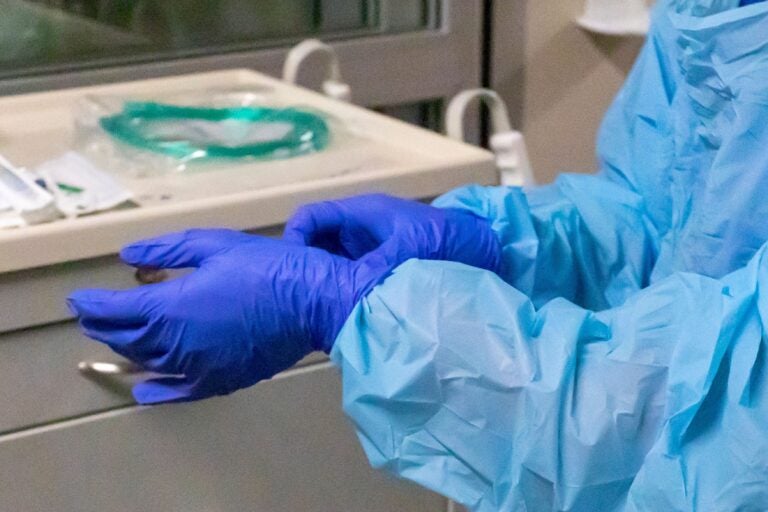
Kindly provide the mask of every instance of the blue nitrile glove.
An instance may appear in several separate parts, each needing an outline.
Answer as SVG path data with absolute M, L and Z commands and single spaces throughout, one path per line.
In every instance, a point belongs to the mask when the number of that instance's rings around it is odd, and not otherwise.
M 86 335 L 104 343 L 149 371 L 167 375 L 137 384 L 132 392 L 139 403 L 194 400 L 232 392 L 268 378 L 289 367 L 314 350 L 330 351 L 337 334 L 358 300 L 389 273 L 389 268 L 377 254 L 355 261 L 338 257 L 321 250 L 228 230 L 194 230 L 171 234 L 133 244 L 123 249 L 121 256 L 129 265 L 159 268 L 197 268 L 192 273 L 174 280 L 123 291 L 93 289 L 76 291 L 68 299 L 68 305 L 77 317 Z
M 501 264 L 501 246 L 488 221 L 464 210 L 436 208 L 422 203 L 381 194 L 371 194 L 305 205 L 298 209 L 286 225 L 284 240 L 301 245 L 305 245 L 324 249 L 334 254 L 357 260 L 377 248 L 393 267 L 411 258 L 460 262 L 472 266 L 497 272 Z

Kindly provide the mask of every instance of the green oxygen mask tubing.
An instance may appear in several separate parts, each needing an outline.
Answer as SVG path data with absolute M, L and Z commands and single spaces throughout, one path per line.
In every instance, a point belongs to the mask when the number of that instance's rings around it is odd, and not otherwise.
M 324 118 L 318 114 L 294 108 L 274 108 L 255 106 L 232 107 L 222 108 L 182 106 L 151 102 L 126 102 L 121 113 L 101 118 L 100 125 L 113 138 L 136 148 L 186 161 L 199 159 L 234 158 L 281 159 L 321 151 L 328 146 L 330 139 L 330 130 Z

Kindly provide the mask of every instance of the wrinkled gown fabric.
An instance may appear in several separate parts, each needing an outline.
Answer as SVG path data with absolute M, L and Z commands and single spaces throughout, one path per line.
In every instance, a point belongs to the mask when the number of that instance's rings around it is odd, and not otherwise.
M 504 258 L 500 275 L 452 262 L 409 260 L 358 304 L 337 339 L 331 356 L 342 371 L 345 410 L 355 423 L 366 454 L 374 465 L 444 494 L 476 511 L 768 511 L 768 384 L 766 380 L 768 301 L 768 263 L 763 246 L 768 234 L 768 3 L 739 7 L 739 0 L 658 1 L 651 32 L 635 67 L 604 120 L 597 144 L 602 168 L 598 176 L 563 175 L 554 185 L 531 189 L 467 187 L 436 200 L 436 206 L 463 208 L 489 220 L 502 245 Z

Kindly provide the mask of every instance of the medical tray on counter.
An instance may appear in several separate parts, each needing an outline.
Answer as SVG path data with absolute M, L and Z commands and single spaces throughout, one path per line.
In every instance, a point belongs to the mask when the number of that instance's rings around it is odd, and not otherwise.
M 296 206 L 308 201 L 368 191 L 384 191 L 410 197 L 431 197 L 466 182 L 494 183 L 497 179 L 491 155 L 484 151 L 350 104 L 339 102 L 252 71 L 235 70 L 199 74 L 0 98 L 0 152 L 18 165 L 31 168 L 70 149 L 74 138 L 74 105 L 85 95 L 132 96 L 224 87 L 270 88 L 285 103 L 305 106 L 328 114 L 355 134 L 351 137 L 342 137 L 326 150 L 312 155 L 290 159 L 233 166 L 232 170 L 175 174 L 122 180 L 141 202 L 141 208 L 105 213 L 68 222 L 56 222 L 0 233 L 0 273 L 111 254 L 123 244 L 138 238 L 192 226 L 223 226 L 240 229 L 253 229 L 282 223 Z

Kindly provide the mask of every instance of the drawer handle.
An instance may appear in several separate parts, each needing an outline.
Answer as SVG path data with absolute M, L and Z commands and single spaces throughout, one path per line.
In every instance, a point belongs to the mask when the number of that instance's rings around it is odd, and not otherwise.
M 131 375 L 145 372 L 140 366 L 128 361 L 112 362 L 86 361 L 82 361 L 78 363 L 78 369 L 81 373 L 89 375 Z

